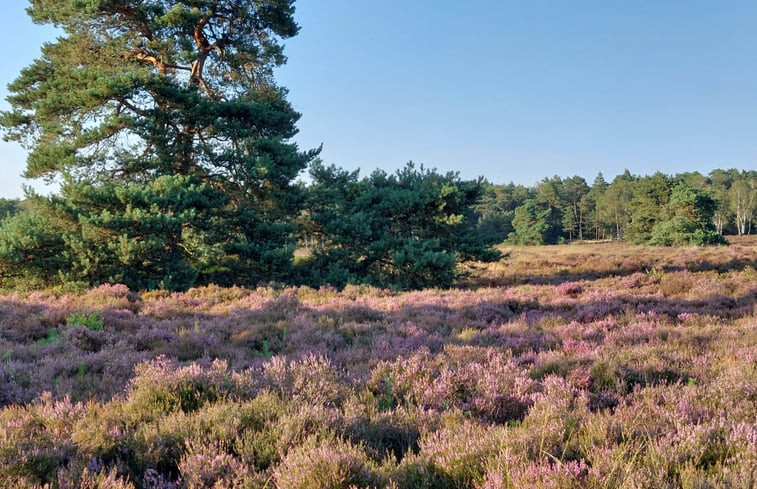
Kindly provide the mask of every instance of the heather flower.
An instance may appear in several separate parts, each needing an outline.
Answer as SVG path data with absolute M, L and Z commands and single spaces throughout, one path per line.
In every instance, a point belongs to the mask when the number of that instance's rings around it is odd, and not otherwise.
M 594 478 L 591 468 L 587 465 L 585 460 L 570 461 L 564 462 L 547 459 L 525 463 L 507 456 L 503 456 L 503 460 L 499 460 L 491 465 L 488 469 L 484 481 L 476 487 L 480 489 L 510 489 L 523 488 L 556 489 L 582 489 L 589 486 L 589 482 Z
M 82 296 L 82 302 L 90 307 L 120 309 L 124 309 L 136 312 L 139 310 L 142 304 L 142 300 L 139 295 L 129 290 L 128 286 L 121 284 L 108 284 L 106 283 L 91 289 Z
M 137 297 L 120 285 L 103 286 L 81 295 L 38 293 L 0 297 L 0 487 L 39 488 L 45 486 L 79 488 L 83 483 L 119 488 L 258 487 L 303 484 L 303 479 L 287 478 L 289 469 L 313 482 L 401 488 L 513 487 L 749 487 L 755 486 L 757 393 L 756 281 L 744 281 L 743 262 L 753 259 L 753 247 L 677 252 L 609 244 L 551 248 L 546 260 L 541 249 L 517 250 L 518 260 L 481 270 L 483 283 L 512 285 L 403 293 L 362 287 L 308 289 L 200 287 L 183 293 L 149 292 Z M 75 311 L 95 312 L 105 326 L 100 332 L 66 321 Z M 640 272 L 621 277 L 625 260 L 664 272 L 658 279 Z M 329 476 L 319 479 L 314 467 L 321 467 Z
M 156 470 L 152 468 L 148 468 L 142 477 L 144 489 L 180 489 L 182 484 L 181 478 L 175 482 L 168 479 L 165 475 L 161 474 Z
M 559 293 L 570 297 L 575 297 L 579 295 L 583 292 L 583 287 L 579 283 L 571 282 L 564 282 L 558 286 Z
M 349 393 L 349 387 L 338 370 L 332 366 L 327 358 L 308 355 L 299 361 L 288 361 L 283 357 L 275 357 L 265 364 L 262 374 L 267 386 L 284 397 L 289 398 L 309 406 L 340 406 Z
M 502 429 L 485 426 L 466 420 L 449 419 L 441 429 L 423 437 L 420 442 L 420 454 L 441 470 L 454 481 L 456 487 L 471 487 L 475 483 L 483 479 L 486 463 L 488 459 L 496 454 L 500 447 L 504 433 Z
M 200 408 L 205 404 L 220 399 L 229 394 L 227 381 L 228 375 L 227 364 L 222 361 L 215 361 L 210 369 L 204 369 L 196 363 L 185 367 L 179 367 L 165 357 L 160 357 L 155 360 L 137 365 L 134 377 L 128 387 L 128 399 L 125 409 L 143 416 L 156 416 L 162 413 L 175 411 L 190 412 Z
M 367 456 L 361 448 L 348 442 L 340 440 L 326 441 L 311 439 L 288 453 L 279 466 L 274 470 L 273 475 L 277 487 L 281 489 L 334 489 L 367 488 L 376 487 L 382 485 L 382 478 L 379 474 L 378 468 Z
M 185 485 L 189 489 L 200 489 L 209 487 L 220 488 L 226 487 L 230 488 L 237 487 L 243 483 L 245 479 L 249 479 L 252 475 L 244 464 L 236 457 L 228 452 L 221 441 L 208 444 L 189 439 L 186 443 L 186 451 L 179 462 L 178 467 Z
M 133 484 L 117 474 L 116 468 L 109 471 L 92 472 L 85 468 L 81 476 L 81 480 L 75 489 L 136 489 Z M 59 481 L 59 489 L 65 489 L 64 481 Z M 75 486 L 69 486 L 73 489 Z

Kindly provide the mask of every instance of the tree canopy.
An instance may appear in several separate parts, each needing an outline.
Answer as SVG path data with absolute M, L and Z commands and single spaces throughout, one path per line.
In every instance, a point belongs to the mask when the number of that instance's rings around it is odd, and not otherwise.
M 293 0 L 147 0 L 106 0 L 83 2 L 76 0 L 32 0 L 28 12 L 35 22 L 55 24 L 64 34 L 42 48 L 42 53 L 9 87 L 11 109 L 0 118 L 6 139 L 18 141 L 30 150 L 25 176 L 61 180 L 61 197 L 39 200 L 38 209 L 59 223 L 64 243 L 60 253 L 72 259 L 67 273 L 81 281 L 124 280 L 132 287 L 167 286 L 181 288 L 198 282 L 251 283 L 284 277 L 294 248 L 293 220 L 304 198 L 293 181 L 318 152 L 301 150 L 289 139 L 296 134 L 297 115 L 286 99 L 286 91 L 273 81 L 273 69 L 285 62 L 282 41 L 297 34 Z
M 705 175 L 696 172 L 667 175 L 658 172 L 650 176 L 636 176 L 627 170 L 608 183 L 602 174 L 598 174 L 591 187 L 579 176 L 545 178 L 531 188 L 512 184 L 486 184 L 485 196 L 476 207 L 480 214 L 477 232 L 495 240 L 521 244 L 550 244 L 585 239 L 608 239 L 625 240 L 638 244 L 666 244 L 671 245 L 720 244 L 724 234 L 750 234 L 757 211 L 757 171 L 717 170 Z
M 482 181 L 461 181 L 456 173 L 443 174 L 409 163 L 393 175 L 377 169 L 367 178 L 359 178 L 358 172 L 348 172 L 332 166 L 315 165 L 310 172 L 313 180 L 308 205 L 308 216 L 313 255 L 306 263 L 311 283 L 328 283 L 339 286 L 351 283 L 367 283 L 378 286 L 401 289 L 450 286 L 457 275 L 456 267 L 459 262 L 472 260 L 491 261 L 499 258 L 499 253 L 489 247 L 492 243 L 474 231 L 475 217 L 472 208 L 483 192 Z

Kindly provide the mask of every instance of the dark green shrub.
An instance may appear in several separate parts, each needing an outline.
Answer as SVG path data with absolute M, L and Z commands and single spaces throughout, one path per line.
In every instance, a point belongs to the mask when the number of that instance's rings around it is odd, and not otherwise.
M 472 260 L 493 261 L 500 255 L 475 232 L 475 217 L 472 208 L 483 192 L 482 181 L 461 181 L 454 172 L 444 175 L 409 164 L 392 176 L 378 169 L 367 178 L 359 179 L 358 172 L 348 172 L 320 165 L 312 166 L 311 173 L 314 182 L 310 189 L 308 221 L 306 227 L 312 230 L 312 256 L 301 263 L 303 268 L 309 268 L 309 281 L 314 285 L 329 284 L 340 287 L 350 283 L 363 283 L 394 289 L 413 289 L 427 287 L 449 287 L 456 277 L 456 264 Z
M 70 313 L 66 320 L 66 324 L 69 326 L 81 326 L 93 331 L 102 331 L 104 327 L 103 319 L 98 312 L 94 312 L 88 313 L 80 311 Z

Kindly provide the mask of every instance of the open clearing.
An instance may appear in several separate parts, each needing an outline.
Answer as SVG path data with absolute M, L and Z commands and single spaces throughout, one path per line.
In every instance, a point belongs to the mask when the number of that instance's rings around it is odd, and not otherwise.
M 475 266 L 460 288 L 401 293 L 355 286 L 339 291 L 329 288 L 249 289 L 205 287 L 182 293 L 134 293 L 120 285 L 104 285 L 79 296 L 38 292 L 0 297 L 0 434 L 0 487 L 105 487 L 109 488 L 252 487 L 460 487 L 465 488 L 754 487 L 757 482 L 757 239 L 732 237 L 729 247 L 671 249 L 629 246 L 613 243 L 508 248 L 501 263 Z

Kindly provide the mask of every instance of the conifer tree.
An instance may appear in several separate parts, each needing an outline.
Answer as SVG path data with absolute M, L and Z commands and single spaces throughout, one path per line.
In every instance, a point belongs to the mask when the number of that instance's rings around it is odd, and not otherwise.
M 633 198 L 629 204 L 631 219 L 626 228 L 625 239 L 635 244 L 641 244 L 648 243 L 651 237 L 653 229 L 658 222 L 664 219 L 664 211 L 669 199 L 671 191 L 671 179 L 666 175 L 658 172 L 653 175 L 639 179 L 633 186 Z
M 512 223 L 514 230 L 508 237 L 508 241 L 518 244 L 525 245 L 533 245 L 552 244 L 555 234 L 553 228 L 550 224 L 551 220 L 552 209 L 546 207 L 541 203 L 535 199 L 529 199 L 523 204 L 515 209 L 514 216 Z
M 476 260 L 493 261 L 499 258 L 499 251 L 489 248 L 492 243 L 475 233 L 475 216 L 472 208 L 483 192 L 482 181 L 462 181 L 456 173 L 440 174 L 434 170 L 417 167 L 411 162 L 393 175 L 377 169 L 367 178 L 359 178 L 359 174 L 321 165 L 311 166 L 312 185 L 308 207 L 312 240 L 312 255 L 306 263 L 312 275 L 309 280 L 314 286 L 326 283 L 337 286 L 360 283 L 396 289 L 408 289 L 451 286 L 458 274 L 456 267 L 459 263 Z
M 184 288 L 199 282 L 248 283 L 282 278 L 287 272 L 294 246 L 292 220 L 303 199 L 292 182 L 318 151 L 301 152 L 291 141 L 298 116 L 286 99 L 286 91 L 273 82 L 273 69 L 285 62 L 281 41 L 299 32 L 293 17 L 295 0 L 108 0 L 32 0 L 27 11 L 35 22 L 56 25 L 64 34 L 42 48 L 42 53 L 9 87 L 11 109 L 0 118 L 6 139 L 20 142 L 30 150 L 25 177 L 57 179 L 62 183 L 60 196 L 48 199 L 36 198 L 39 208 L 60 223 L 63 243 L 60 253 L 71 261 L 64 268 L 70 279 L 97 282 L 119 279 L 136 288 L 155 287 Z M 6 254 L 0 260 L 9 260 L 18 255 Z

